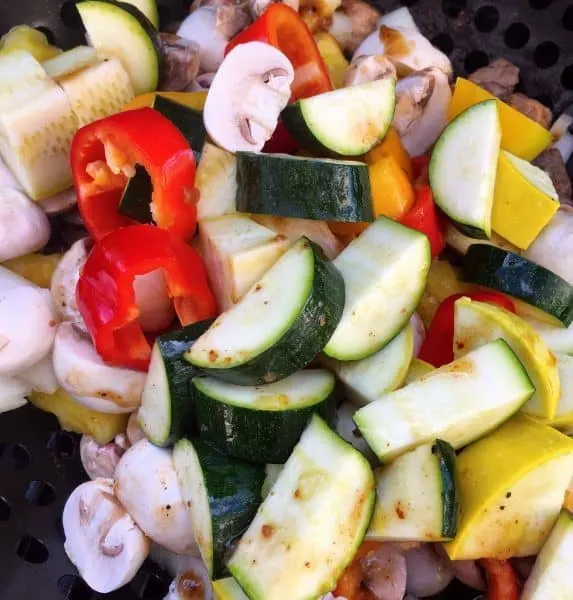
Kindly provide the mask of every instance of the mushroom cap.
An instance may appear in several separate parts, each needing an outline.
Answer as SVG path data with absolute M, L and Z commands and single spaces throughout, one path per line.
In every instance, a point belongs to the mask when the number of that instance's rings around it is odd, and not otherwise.
M 88 585 L 98 593 L 108 593 L 122 587 L 132 579 L 150 552 L 150 542 L 114 496 L 113 479 L 97 479 L 81 485 L 74 490 L 66 502 L 63 513 L 63 526 L 66 539 L 64 547 L 68 556 Z

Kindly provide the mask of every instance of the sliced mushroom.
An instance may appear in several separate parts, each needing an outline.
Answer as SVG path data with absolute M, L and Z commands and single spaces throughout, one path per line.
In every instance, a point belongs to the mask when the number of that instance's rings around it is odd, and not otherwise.
M 118 463 L 121 457 L 129 447 L 129 442 L 125 434 L 120 434 L 115 437 L 113 441 L 107 444 L 101 445 L 92 437 L 87 435 L 83 435 L 80 442 L 80 457 L 83 467 L 90 479 L 94 480 L 100 478 L 113 478 Z
M 72 209 L 77 203 L 77 196 L 75 188 L 73 187 L 58 194 L 38 201 L 38 205 L 42 208 L 47 215 L 54 215 L 66 212 Z
M 413 74 L 399 81 L 396 87 L 397 102 L 393 120 L 393 124 L 400 136 L 404 147 L 411 156 L 419 156 L 425 153 L 435 142 L 447 124 L 447 112 L 451 97 L 451 91 L 447 75 L 438 68 L 429 68 Z
M 127 438 L 130 444 L 132 445 L 143 439 L 147 438 L 146 437 L 138 421 L 138 411 L 131 413 L 128 421 L 126 431 Z
M 31 391 L 31 387 L 18 378 L 0 374 L 0 413 L 7 412 L 19 408 L 27 403 L 27 396 Z
M 208 600 L 212 597 L 211 588 L 211 584 L 206 569 L 203 564 L 199 559 L 192 559 L 195 564 L 183 571 L 180 571 L 170 586 L 168 593 L 163 600 Z
M 329 32 L 335 37 L 345 53 L 353 54 L 363 41 L 375 30 L 381 16 L 379 11 L 368 3 L 361 0 L 342 0 L 341 10 L 336 11 L 332 16 Z M 377 52 L 368 52 L 364 54 L 377 54 Z
M 94 410 L 105 413 L 129 413 L 138 408 L 146 377 L 145 373 L 128 369 L 106 365 L 97 353 L 90 340 L 70 323 L 62 323 L 58 328 L 55 339 L 52 359 L 55 372 L 60 386 L 80 403 Z
M 208 91 L 211 85 L 216 73 L 212 72 L 210 73 L 204 73 L 198 76 L 195 80 L 189 87 L 189 91 Z
M 87 333 L 87 329 L 77 306 L 75 291 L 81 270 L 91 247 L 91 241 L 87 238 L 83 238 L 74 243 L 61 259 L 52 276 L 51 291 L 55 306 L 62 319 L 70 322 L 83 331 Z
M 58 382 L 53 368 L 51 355 L 47 354 L 42 360 L 28 368 L 19 372 L 17 377 L 24 382 L 33 390 L 47 394 L 54 394 L 58 388 Z
M 221 147 L 231 152 L 242 150 L 260 151 L 275 130 L 279 115 L 288 102 L 294 77 L 294 70 L 289 60 L 282 52 L 270 45 L 260 42 L 249 42 L 235 47 L 227 56 L 213 79 L 204 108 L 204 124 L 211 138 Z
M 419 31 L 411 12 L 408 7 L 404 6 L 387 13 L 382 16 L 378 22 L 378 25 L 384 25 L 391 28 L 402 28 L 415 31 Z
M 557 149 L 560 153 L 564 162 L 568 162 L 573 153 L 573 104 L 568 106 L 565 110 L 556 120 L 551 128 L 551 132 L 555 141 L 553 148 Z
M 509 105 L 538 123 L 545 128 L 549 128 L 552 120 L 552 111 L 542 103 L 523 94 L 519 93 L 514 93 L 509 95 L 506 100 Z
M 368 56 L 360 56 L 351 62 L 344 75 L 343 86 L 347 87 L 366 83 L 382 79 L 391 78 L 397 78 L 396 70 L 393 64 L 385 57 L 381 55 L 372 55 Z
M 58 320 L 49 293 L 0 266 L 0 373 L 6 375 L 15 375 L 35 365 L 49 354 L 53 344 Z
M 22 192 L 8 187 L 0 187 L 0 263 L 41 249 L 49 240 L 51 231 L 50 224 L 46 215 L 42 209 Z
M 113 479 L 98 479 L 83 484 L 76 488 L 67 500 L 63 513 L 63 526 L 66 539 L 64 548 L 68 556 L 88 585 L 98 593 L 109 593 L 123 586 L 132 579 L 147 557 L 150 550 L 150 542 L 114 496 Z
M 548 173 L 559 197 L 559 201 L 563 204 L 571 204 L 573 196 L 572 183 L 567 172 L 566 167 L 561 154 L 558 148 L 552 147 L 542 152 L 532 163 Z
M 163 74 L 160 85 L 160 90 L 171 91 L 183 91 L 194 81 L 198 74 L 200 65 L 199 45 L 195 42 L 170 33 L 161 33 L 162 46 L 164 59 L 164 63 Z
M 519 76 L 520 68 L 504 58 L 498 58 L 485 67 L 478 69 L 469 75 L 468 79 L 480 86 L 499 98 L 503 99 L 512 94 L 519 81 Z
M 142 530 L 154 541 L 169 550 L 178 554 L 196 554 L 196 546 L 187 506 L 182 497 L 170 451 L 155 446 L 146 440 L 141 440 L 125 452 L 118 464 L 115 473 L 115 490 L 117 497 Z
M 407 581 L 406 588 L 408 592 L 422 598 L 436 595 L 443 591 L 453 579 L 453 574 L 449 559 L 445 553 L 439 553 L 434 545 L 430 544 L 423 544 L 418 547 L 409 550 L 405 553 L 407 570 Z
M 419 31 L 402 27 L 392 28 L 382 24 L 366 38 L 353 55 L 353 59 L 363 55 L 384 55 L 394 64 L 400 77 L 429 68 L 436 68 L 443 72 L 448 78 L 452 77 L 453 71 L 451 63 L 448 57 L 430 43 Z

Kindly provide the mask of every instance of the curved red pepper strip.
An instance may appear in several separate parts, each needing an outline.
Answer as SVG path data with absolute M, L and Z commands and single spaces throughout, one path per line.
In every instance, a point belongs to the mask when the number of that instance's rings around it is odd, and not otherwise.
M 184 325 L 214 317 L 217 313 L 216 303 L 208 284 L 206 271 L 201 257 L 188 245 L 175 235 L 151 225 L 141 224 L 115 230 L 95 244 L 86 261 L 76 288 L 76 298 L 79 309 L 98 352 L 104 361 L 110 364 L 140 370 L 147 369 L 151 353 L 151 348 L 138 321 L 139 310 L 136 304 L 133 284 L 135 276 L 144 274 L 159 268 L 163 268 L 169 294 L 172 298 L 180 323 Z
M 262 15 L 230 41 L 225 50 L 225 54 L 239 44 L 255 41 L 259 41 L 270 44 L 284 53 L 292 63 L 295 73 L 291 101 L 309 97 L 332 90 L 333 86 L 325 63 L 321 55 L 311 32 L 297 11 L 285 4 L 279 3 L 273 3 L 264 11 Z
M 195 232 L 197 212 L 196 208 L 197 192 L 194 186 L 195 178 L 195 158 L 186 138 L 168 119 L 153 109 L 146 107 L 116 114 L 97 121 L 79 129 L 73 138 L 70 155 L 72 170 L 78 198 L 78 207 L 83 220 L 91 236 L 97 241 L 117 228 L 137 223 L 117 211 L 127 178 L 123 175 L 114 175 L 106 169 L 105 143 L 109 146 L 122 164 L 132 166 L 137 163 L 143 166 L 151 177 L 153 188 L 151 211 L 156 225 L 184 239 L 190 239 Z M 88 167 L 100 161 L 109 176 L 96 180 L 88 172 Z
M 486 600 L 518 600 L 519 594 L 519 585 L 517 576 L 511 564 L 508 560 L 487 559 L 481 559 L 480 563 L 486 572 L 488 585 Z
M 447 298 L 439 305 L 428 329 L 427 334 L 419 354 L 419 358 L 431 364 L 436 368 L 448 364 L 454 360 L 453 340 L 454 336 L 454 313 L 455 303 L 459 298 L 466 297 L 476 301 L 495 304 L 515 314 L 515 308 L 511 299 L 497 292 L 488 291 L 452 295 Z

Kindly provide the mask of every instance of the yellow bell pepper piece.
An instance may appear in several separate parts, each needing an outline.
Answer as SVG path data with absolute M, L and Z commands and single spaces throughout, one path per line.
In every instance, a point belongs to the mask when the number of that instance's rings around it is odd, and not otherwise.
M 46 288 L 50 287 L 53 274 L 62 257 L 62 254 L 52 254 L 48 255 L 34 254 L 30 254 L 5 261 L 2 266 L 41 287 Z
M 540 169 L 511 155 L 507 151 L 502 151 L 499 156 L 492 213 L 492 228 L 495 232 L 521 249 L 527 249 L 551 219 L 559 207 L 558 197 L 548 175 Z
M 487 436 L 464 449 L 457 457 L 456 464 L 461 511 L 457 537 L 443 546 L 452 560 L 459 560 L 486 558 L 504 558 L 534 555 L 538 553 L 559 514 L 573 471 L 573 440 L 563 434 L 524 415 L 518 415 Z
M 415 193 L 412 183 L 394 155 L 381 156 L 375 163 L 369 165 L 369 172 L 373 206 L 375 217 L 383 215 L 397 220 L 406 213 L 415 202 Z
M 449 108 L 449 119 L 451 120 L 470 107 L 480 102 L 493 99 L 497 100 L 502 131 L 501 147 L 522 159 L 530 161 L 537 157 L 552 141 L 552 136 L 550 132 L 534 121 L 507 104 L 496 98 L 491 94 L 469 80 L 459 77 L 456 81 L 454 93 Z
M 143 94 L 136 97 L 124 106 L 123 110 L 130 110 L 145 107 L 151 107 L 157 94 L 172 101 L 177 102 L 195 110 L 202 111 L 207 97 L 207 92 L 199 91 L 197 92 L 152 92 Z
M 413 178 L 413 170 L 411 160 L 409 155 L 402 144 L 399 134 L 393 127 L 390 127 L 383 140 L 365 155 L 365 162 L 370 165 L 374 164 L 382 157 L 389 156 L 393 156 L 401 167 L 406 173 L 411 181 Z
M 59 388 L 53 395 L 34 391 L 29 397 L 30 402 L 39 408 L 56 416 L 62 429 L 91 436 L 100 444 L 109 443 L 117 434 L 125 432 L 129 414 L 111 414 L 97 412 L 74 401 L 63 389 Z
M 319 32 L 314 37 L 320 53 L 325 62 L 333 84 L 335 88 L 339 88 L 343 86 L 343 81 L 345 72 L 349 65 L 348 61 L 345 57 L 336 39 L 330 34 L 326 32 Z

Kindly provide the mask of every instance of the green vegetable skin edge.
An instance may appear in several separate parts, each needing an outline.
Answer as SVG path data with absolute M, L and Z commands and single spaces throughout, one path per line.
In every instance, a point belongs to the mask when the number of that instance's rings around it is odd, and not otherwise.
M 456 484 L 456 477 L 455 454 L 454 450 L 450 444 L 442 440 L 436 440 L 432 447 L 432 453 L 437 457 L 440 473 L 440 479 L 442 483 L 442 504 L 443 508 L 442 525 L 442 536 L 445 538 L 453 538 L 456 536 L 459 522 L 460 506 L 458 490 Z

